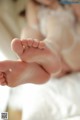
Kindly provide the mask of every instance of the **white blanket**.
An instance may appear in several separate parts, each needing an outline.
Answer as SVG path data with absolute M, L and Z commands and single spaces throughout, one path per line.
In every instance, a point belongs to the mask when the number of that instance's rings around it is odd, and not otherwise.
M 31 85 L 27 86 L 23 89 L 23 99 L 24 101 L 22 107 L 23 105 L 23 120 L 80 120 L 80 74 L 74 74 L 63 78 L 59 79 L 50 80 L 47 84 L 40 86 Z M 25 92 L 26 90 L 26 94 Z

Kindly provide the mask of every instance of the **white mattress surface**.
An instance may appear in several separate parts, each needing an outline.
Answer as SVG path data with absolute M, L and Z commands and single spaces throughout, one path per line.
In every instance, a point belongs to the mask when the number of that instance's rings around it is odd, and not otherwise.
M 24 101 L 22 106 L 23 112 L 23 120 L 80 120 L 80 74 L 73 74 L 66 77 L 64 77 L 60 79 L 52 79 L 47 83 L 44 85 L 39 86 L 33 85 L 25 85 L 25 87 L 23 89 L 23 99 Z M 26 90 L 26 94 L 25 92 Z

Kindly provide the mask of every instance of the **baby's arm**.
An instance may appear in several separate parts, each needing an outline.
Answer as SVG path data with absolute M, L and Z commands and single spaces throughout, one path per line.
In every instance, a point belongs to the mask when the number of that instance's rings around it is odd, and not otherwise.
M 26 24 L 27 23 L 26 27 L 22 30 L 21 37 L 21 39 L 25 39 L 30 38 L 34 39 L 43 40 L 43 36 L 40 31 L 39 29 L 39 25 L 38 14 L 38 7 L 36 3 L 35 3 L 31 0 L 29 0 L 26 7 L 26 22 L 27 20 Z

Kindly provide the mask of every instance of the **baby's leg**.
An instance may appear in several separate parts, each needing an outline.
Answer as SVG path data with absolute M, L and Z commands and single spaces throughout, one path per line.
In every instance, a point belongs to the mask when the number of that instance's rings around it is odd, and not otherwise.
M 33 28 L 28 25 L 22 30 L 21 37 L 22 41 L 24 39 L 28 40 L 26 39 L 29 38 L 36 39 L 40 41 L 44 39 L 44 37 L 40 32 L 39 30 L 35 28 L 37 26 L 33 26 L 35 27 Z
M 72 71 L 80 71 L 80 40 L 77 40 L 77 37 L 73 45 L 68 49 L 66 49 L 62 51 L 62 55 L 64 60 L 70 67 Z
M 5 58 L 12 59 L 17 59 L 17 58 L 11 51 L 10 44 L 13 37 L 13 34 L 10 33 L 14 33 L 10 31 L 9 32 L 4 22 L 3 21 L 2 22 L 0 17 L 0 19 L 0 51 L 4 52 L 2 53 L 7 57 Z M 5 21 L 6 21 L 6 20 L 5 19 Z M 7 23 L 6 22 L 6 24 L 7 24 Z
M 23 84 L 27 83 L 31 83 L 40 84 L 46 82 L 49 78 L 50 77 L 48 73 L 42 68 L 37 64 L 35 63 L 30 63 L 30 64 L 26 62 L 16 61 L 4 61 L 0 62 L 0 84 L 3 85 L 7 85 L 11 87 L 13 87 Z
M 57 54 L 55 52 L 53 53 L 54 55 L 52 56 L 52 52 L 50 50 L 49 51 L 43 42 L 37 42 L 39 41 L 44 39 L 44 38 L 39 31 L 36 31 L 32 29 L 28 26 L 22 31 L 21 37 L 22 39 L 21 41 L 16 39 L 12 41 L 12 47 L 14 51 L 18 54 L 23 61 L 27 61 L 31 59 L 32 60 L 28 62 L 33 62 L 33 61 L 43 66 L 48 73 L 54 72 L 55 73 L 60 66 L 60 64 L 57 65 L 56 62 L 56 57 L 58 57 L 54 54 Z M 45 59 L 47 60 L 48 61 L 48 65 L 46 61 L 46 64 L 43 63 L 45 63 Z M 47 49 L 43 50 L 42 50 L 42 47 L 44 47 Z M 29 46 L 27 47 L 31 49 L 27 49 L 26 46 L 27 48 L 26 44 Z M 25 52 L 23 52 L 24 50 L 24 46 L 26 48 L 25 50 Z M 36 40 L 32 40 L 35 39 L 36 37 L 37 41 Z M 36 47 L 38 49 L 33 49 Z M 34 60 L 32 59 L 30 58 L 34 58 Z M 33 38 L 31 39 L 28 38 Z M 38 46 L 39 43 L 39 48 Z M 30 48 L 31 46 L 32 48 Z M 44 56 L 45 58 L 44 60 Z M 54 63 L 53 61 L 54 59 Z M 53 64 L 53 68 L 52 66 Z M 25 39 L 27 40 L 24 40 Z M 29 55 L 31 56 L 28 56 Z
M 13 40 L 12 45 L 13 50 L 18 54 L 23 61 L 34 62 L 35 62 L 43 66 L 43 67 L 47 72 L 51 74 L 52 73 L 57 74 L 55 73 L 60 73 L 62 69 L 65 69 L 65 71 L 68 71 L 68 67 L 63 61 L 60 54 L 60 50 L 62 49 L 63 41 L 64 43 L 63 38 L 63 31 L 65 30 L 63 26 L 59 24 L 59 22 L 54 21 L 51 19 L 50 23 L 47 29 L 48 29 L 48 33 L 47 37 L 44 41 L 40 42 L 33 40 L 29 39 L 21 41 L 17 40 L 18 39 Z M 70 45 L 72 41 L 70 41 L 69 45 Z M 53 26 L 55 27 L 52 27 Z M 67 45 L 66 46 L 67 48 Z
M 79 71 L 80 69 L 80 53 L 79 55 L 80 47 L 80 35 L 76 34 L 78 35 L 75 34 L 76 30 L 75 31 L 73 26 L 73 28 L 70 26 L 66 25 L 66 24 L 61 22 L 60 24 L 60 22 L 56 22 L 57 20 L 53 22 L 54 21 L 50 20 L 51 22 L 50 21 L 48 25 L 49 30 L 48 33 L 49 33 L 47 38 L 46 40 L 46 44 L 48 44 L 49 48 L 53 51 L 54 51 L 53 47 L 55 42 L 55 45 L 56 43 L 58 49 L 57 49 L 59 54 L 62 59 L 62 63 L 63 65 L 62 67 L 63 71 L 69 72 L 69 71 L 73 72 L 71 71 Z M 53 25 L 55 26 L 51 31 L 51 26 Z M 54 41 L 53 43 L 53 39 L 49 39 L 52 38 L 54 38 Z M 55 34 L 52 34 L 53 33 Z

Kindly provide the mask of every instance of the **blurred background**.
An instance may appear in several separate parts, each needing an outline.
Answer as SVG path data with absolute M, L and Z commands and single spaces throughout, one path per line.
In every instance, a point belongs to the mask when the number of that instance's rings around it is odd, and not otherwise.
M 10 47 L 11 41 L 14 37 L 20 37 L 20 33 L 22 28 L 24 25 L 25 21 L 24 17 L 19 14 L 22 13 L 23 13 L 24 9 L 25 1 L 23 0 L 0 0 L 0 61 L 3 60 L 11 59 L 16 60 L 17 58 L 17 56 L 12 52 Z M 22 101 L 21 97 L 17 97 L 17 98 L 16 100 L 16 96 L 20 96 L 18 91 L 22 88 L 21 87 L 13 88 L 13 89 L 6 86 L 4 87 L 5 86 L 0 86 L 0 113 L 4 112 L 8 112 L 9 120 L 21 120 L 22 107 L 21 103 Z M 17 108 L 18 106 L 18 110 Z
M 9 119 L 7 120 L 80 120 L 80 73 L 76 73 L 78 74 L 73 74 L 69 76 L 61 78 L 60 80 L 56 79 L 52 80 L 52 79 L 47 83 L 43 85 L 37 85 L 29 84 L 23 85 L 13 88 L 12 88 L 5 86 L 0 86 L 0 113 L 4 112 L 8 112 Z M 24 13 L 25 15 L 25 4 L 27 4 L 27 0 L 0 0 L 0 61 L 3 60 L 17 60 L 17 56 L 12 52 L 10 47 L 11 41 L 13 38 L 18 37 L 19 39 L 22 28 L 25 26 L 26 21 L 25 20 Z

